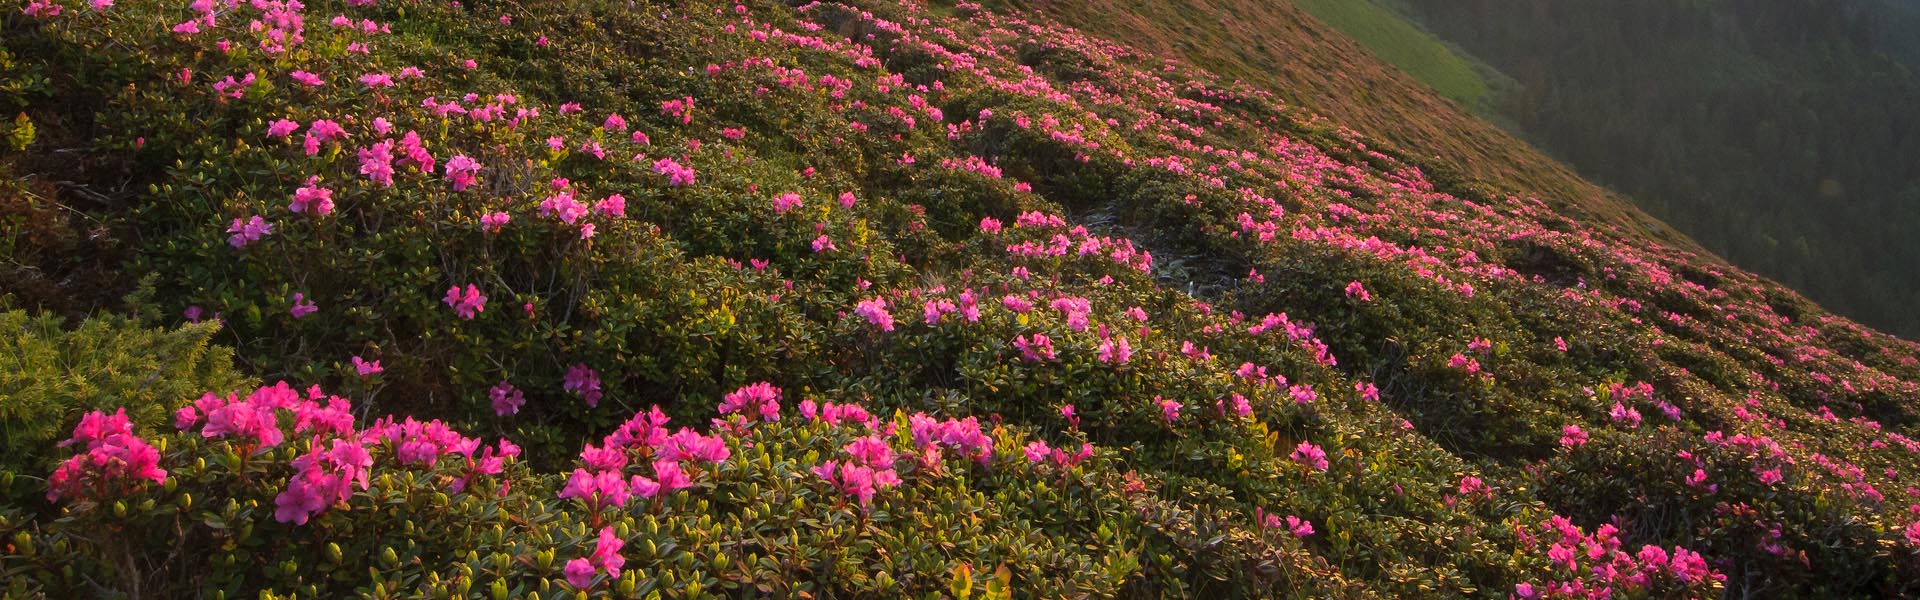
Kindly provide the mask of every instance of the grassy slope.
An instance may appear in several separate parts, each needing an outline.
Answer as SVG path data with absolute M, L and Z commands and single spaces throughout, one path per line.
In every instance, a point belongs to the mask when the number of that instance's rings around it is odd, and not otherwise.
M 1489 84 L 1475 69 L 1471 61 L 1455 52 L 1442 42 L 1393 12 L 1371 1 L 1335 0 L 1294 0 L 1298 7 L 1363 45 L 1382 60 L 1410 74 L 1448 98 L 1468 107 L 1477 107 L 1489 92 Z
M 1144 52 L 1180 58 L 1217 74 L 1271 90 L 1327 118 L 1401 150 L 1405 159 L 1422 167 L 1437 181 L 1458 177 L 1473 188 L 1490 193 L 1538 196 L 1558 211 L 1597 226 L 1611 226 L 1670 245 L 1697 250 L 1696 243 L 1644 213 L 1621 196 L 1585 180 L 1570 169 L 1369 54 L 1365 48 L 1292 4 L 1236 0 L 1007 0 L 1008 5 L 1032 10 L 1093 34 L 1119 41 Z

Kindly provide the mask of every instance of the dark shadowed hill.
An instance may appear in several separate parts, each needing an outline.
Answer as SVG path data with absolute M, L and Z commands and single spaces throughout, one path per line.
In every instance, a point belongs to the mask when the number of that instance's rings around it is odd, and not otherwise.
M 1908 0 L 1792 0 L 1569 2 L 1514 2 L 1499 0 L 1390 0 L 1377 4 L 1402 8 L 1414 20 L 1510 77 L 1519 87 L 1493 109 L 1543 148 L 1593 179 L 1635 198 L 1641 206 L 1735 263 L 1780 280 L 1842 313 L 1907 336 L 1920 335 L 1920 236 L 1920 115 L 1920 11 Z

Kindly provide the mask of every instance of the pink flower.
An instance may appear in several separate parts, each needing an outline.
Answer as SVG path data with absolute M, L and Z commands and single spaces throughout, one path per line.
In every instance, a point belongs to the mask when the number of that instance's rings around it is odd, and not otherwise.
M 1290 395 L 1297 404 L 1309 404 L 1313 402 L 1318 398 L 1317 394 L 1310 386 L 1304 385 L 1294 385 L 1289 388 Z
M 1285 518 L 1286 525 L 1290 531 L 1295 537 L 1302 538 L 1313 535 L 1315 531 L 1312 525 L 1309 521 L 1291 515 Z
M 596 407 L 602 396 L 601 385 L 597 372 L 583 364 L 576 364 L 569 369 L 564 379 L 563 387 L 565 391 L 581 395 L 590 408 Z
M 606 198 L 595 203 L 594 207 L 594 211 L 609 217 L 624 217 L 626 204 L 626 200 L 621 194 L 612 194 Z
M 1097 357 L 1102 363 L 1117 364 L 1125 364 L 1130 360 L 1132 349 L 1123 335 L 1112 339 L 1103 339 L 1098 348 Z
M 476 174 L 482 167 L 479 163 L 464 155 L 456 155 L 448 159 L 444 167 L 445 175 L 449 181 L 454 192 L 464 191 L 476 182 Z
M 997 234 L 1001 232 L 1003 228 L 1002 222 L 992 217 L 983 217 L 979 223 L 979 227 L 982 232 L 988 234 Z
M 359 173 L 363 174 L 380 187 L 392 187 L 394 171 L 393 164 L 394 156 L 392 151 L 396 144 L 391 140 L 383 140 L 366 148 L 358 150 L 357 154 L 360 161 Z
M 310 211 L 317 216 L 324 216 L 330 214 L 335 209 L 331 190 L 319 186 L 320 177 L 312 176 L 307 181 L 305 185 L 297 190 L 288 208 L 295 213 L 304 213 Z
M 654 170 L 656 174 L 663 175 L 669 177 L 669 187 L 682 187 L 694 185 L 696 181 L 696 173 L 692 168 L 682 165 L 670 158 L 662 158 L 654 163 Z
M 304 138 L 303 148 L 307 156 L 316 156 L 324 143 L 349 137 L 343 128 L 336 122 L 329 120 L 316 120 L 310 124 Z
M 577 558 L 569 561 L 564 569 L 567 582 L 577 589 L 584 590 L 590 586 L 596 572 L 590 561 L 585 558 Z
M 296 319 L 301 319 L 319 310 L 316 304 L 305 299 L 303 293 L 296 292 L 293 296 L 293 304 L 289 311 L 291 316 Z
M 244 97 L 247 90 L 257 79 L 254 73 L 248 72 L 242 79 L 238 80 L 231 76 L 227 76 L 221 81 L 213 84 L 214 90 L 218 93 L 234 99 L 240 99 Z
M 60 15 L 63 10 L 62 6 L 46 0 L 32 0 L 22 12 L 26 15 L 38 19 L 47 19 Z
M 693 98 L 689 96 L 678 99 L 670 100 L 666 101 L 661 104 L 661 110 L 662 114 L 670 116 L 680 117 L 684 124 L 690 124 L 692 119 L 692 112 L 695 103 Z
M 1162 413 L 1164 420 L 1169 423 L 1177 421 L 1179 417 L 1179 412 L 1183 405 L 1177 401 L 1166 399 L 1162 397 L 1156 396 L 1155 401 Z
M 710 462 L 723 462 L 732 455 L 724 440 L 718 435 L 704 436 L 690 429 L 684 428 L 665 439 L 659 448 L 657 456 L 663 461 L 674 462 L 690 460 Z
M 226 232 L 232 234 L 228 240 L 230 245 L 237 249 L 245 247 L 273 233 L 273 226 L 265 221 L 262 217 L 256 215 L 245 219 L 235 218 Z
M 1449 360 L 1448 364 L 1450 368 L 1461 369 L 1470 374 L 1478 374 L 1480 371 L 1480 365 L 1476 360 L 1459 353 L 1455 353 Z
M 459 286 L 451 286 L 442 301 L 454 309 L 458 317 L 467 320 L 473 320 L 479 313 L 484 312 L 487 298 L 473 285 L 468 284 L 463 295 Z
M 481 218 L 481 222 L 483 231 L 497 234 L 511 220 L 510 215 L 504 212 L 494 212 L 485 214 Z
M 1368 401 L 1376 402 L 1380 400 L 1380 396 L 1378 387 L 1371 383 L 1365 382 L 1357 382 L 1355 385 L 1355 391 L 1359 393 L 1361 398 Z
M 844 208 L 850 209 L 856 204 L 857 200 L 855 196 L 852 192 L 842 192 L 837 199 L 838 203 Z
M 1629 428 L 1634 428 L 1639 426 L 1642 421 L 1642 416 L 1636 409 L 1627 406 L 1616 401 L 1609 413 L 1610 418 L 1616 423 L 1624 425 Z
M 812 241 L 812 247 L 815 252 L 825 252 L 838 250 L 832 240 L 828 235 L 822 234 Z
M 361 357 L 356 355 L 350 358 L 357 374 L 363 378 L 368 377 L 374 374 L 380 373 L 384 370 L 378 360 L 370 361 L 366 361 Z
M 1329 467 L 1329 462 L 1325 453 L 1321 448 L 1309 442 L 1302 441 L 1295 449 L 1290 456 L 1291 460 L 1316 471 L 1326 471 Z
M 1013 342 L 1014 347 L 1020 350 L 1024 359 L 1031 362 L 1050 361 L 1056 359 L 1057 355 L 1049 337 L 1044 334 L 1037 333 L 1032 336 L 1031 341 L 1024 335 L 1017 335 Z
M 622 116 L 617 113 L 610 113 L 601 127 L 609 133 L 616 132 L 624 132 L 628 130 L 629 124 Z
M 774 210 L 778 214 L 783 214 L 797 208 L 800 208 L 803 204 L 802 198 L 798 194 L 789 192 L 775 197 L 772 202 Z
M 394 79 L 390 75 L 383 73 L 368 73 L 358 78 L 359 82 L 369 89 L 374 89 L 386 87 L 393 87 L 395 84 Z
M 670 493 L 676 490 L 692 487 L 693 483 L 680 466 L 679 462 L 668 460 L 658 460 L 653 463 L 657 488 L 655 495 Z M 725 450 L 724 444 L 720 449 Z
M 112 417 L 98 410 L 83 416 L 71 438 L 60 443 L 58 447 L 81 446 L 84 451 L 65 460 L 48 479 L 48 501 L 54 501 L 64 497 L 87 497 L 89 492 L 103 491 L 109 486 L 123 488 L 145 480 L 157 484 L 166 482 L 167 472 L 159 467 L 159 452 L 144 440 L 134 435 L 124 409 L 119 409 Z
M 1360 281 L 1352 281 L 1345 289 L 1345 295 L 1349 298 L 1364 302 L 1372 301 L 1372 297 Z
M 522 392 L 506 380 L 502 380 L 489 389 L 489 397 L 493 408 L 497 416 L 504 416 L 516 414 L 525 403 L 525 398 Z
M 1037 464 L 1045 461 L 1050 455 L 1052 451 L 1044 441 L 1040 440 L 1034 440 L 1026 445 L 1023 450 L 1024 454 L 1030 463 Z
M 618 579 L 621 568 L 624 564 L 624 558 L 618 552 L 625 545 L 612 527 L 603 527 L 599 533 L 594 552 L 589 558 L 594 566 L 605 571 L 611 579 Z
M 304 71 L 296 70 L 289 74 L 290 78 L 297 82 L 310 87 L 317 87 L 324 86 L 325 82 L 321 77 L 312 73 Z
M 827 461 L 811 470 L 814 474 L 831 484 L 847 496 L 856 499 L 863 508 L 869 505 L 878 488 L 898 483 L 897 475 L 891 469 L 877 470 L 851 463 L 841 464 L 836 461 Z
M 287 138 L 300 127 L 298 122 L 286 119 L 276 119 L 269 127 L 267 134 L 270 137 Z
M 1562 446 L 1571 448 L 1578 447 L 1587 443 L 1590 436 L 1578 424 L 1571 424 L 1563 427 L 1563 434 L 1560 440 Z
M 1247 418 L 1252 416 L 1252 409 L 1250 401 L 1241 394 L 1235 393 L 1230 396 L 1232 403 L 1233 414 L 1241 418 Z
M 1717 490 L 1717 485 L 1712 485 L 1707 483 L 1709 476 L 1703 469 L 1697 469 L 1684 480 L 1691 487 L 1705 490 L 1711 493 Z
M 876 434 L 872 434 L 857 439 L 842 448 L 853 458 L 849 464 L 855 464 L 879 470 L 892 470 L 895 459 L 895 455 L 891 447 L 886 440 Z
M 738 389 L 724 396 L 717 410 L 722 414 L 743 413 L 752 419 L 757 412 L 758 419 L 769 422 L 779 421 L 779 401 L 781 397 L 781 390 L 766 382 L 759 382 Z
M 885 299 L 876 298 L 861 301 L 856 306 L 855 312 L 883 331 L 892 331 L 894 327 L 894 319 L 887 310 Z

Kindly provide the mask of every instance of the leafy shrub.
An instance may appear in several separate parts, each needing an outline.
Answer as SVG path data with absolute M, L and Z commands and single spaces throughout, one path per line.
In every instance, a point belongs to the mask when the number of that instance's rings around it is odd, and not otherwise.
M 60 316 L 15 311 L 0 312 L 0 335 L 7 352 L 0 352 L 0 434 L 0 470 L 36 475 L 49 467 L 54 443 L 86 412 L 126 406 L 133 421 L 144 427 L 157 427 L 172 418 L 169 408 L 206 390 L 237 386 L 247 379 L 232 367 L 231 350 L 212 343 L 221 328 L 215 321 L 170 328 L 156 327 L 131 318 L 106 315 L 87 318 L 71 328 Z

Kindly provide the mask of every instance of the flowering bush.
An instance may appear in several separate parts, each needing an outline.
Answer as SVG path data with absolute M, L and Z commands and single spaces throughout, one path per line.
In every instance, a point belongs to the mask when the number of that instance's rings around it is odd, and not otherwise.
M 404 0 L 83 3 L 41 0 L 5 20 L 0 70 L 82 74 L 7 87 L 45 139 L 85 139 L 110 169 L 78 168 L 33 142 L 32 176 L 134 189 L 124 201 L 82 203 L 108 234 L 139 241 L 101 259 L 163 281 L 145 300 L 186 321 L 219 321 L 243 371 L 345 391 L 211 381 L 135 399 L 73 391 L 83 402 L 39 412 L 49 433 L 24 443 L 63 462 L 0 477 L 0 565 L 13 595 L 452 596 L 1061 596 L 1895 596 L 1915 593 L 1920 464 L 1920 348 L 1827 315 L 1777 286 L 1686 252 L 1566 221 L 1537 199 L 1491 197 L 1429 177 L 1388 148 L 1254 89 L 1002 9 L 892 1 L 435 3 Z M 63 450 L 51 434 L 79 422 Z

